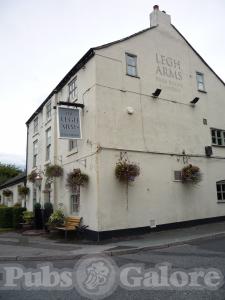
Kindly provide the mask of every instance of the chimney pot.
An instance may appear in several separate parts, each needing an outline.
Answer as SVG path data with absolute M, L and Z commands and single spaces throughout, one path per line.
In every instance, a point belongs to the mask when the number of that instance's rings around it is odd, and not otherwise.
M 159 10 L 159 6 L 158 5 L 154 5 L 153 8 L 155 10 Z

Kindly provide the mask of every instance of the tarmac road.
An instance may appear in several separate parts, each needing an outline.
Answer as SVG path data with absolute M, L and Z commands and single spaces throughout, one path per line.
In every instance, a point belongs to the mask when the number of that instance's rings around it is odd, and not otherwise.
M 111 257 L 118 267 L 123 267 L 127 264 L 144 264 L 144 268 L 154 268 L 156 264 L 160 264 L 166 262 L 172 264 L 173 269 L 178 268 L 187 272 L 194 268 L 202 268 L 206 270 L 210 268 L 217 268 L 225 277 L 225 237 L 218 237 L 187 243 L 183 245 L 169 247 L 162 249 L 146 251 L 141 251 L 134 254 L 127 254 Z M 161 289 L 157 290 L 146 290 L 142 288 L 139 290 L 128 290 L 119 286 L 115 290 L 112 294 L 106 297 L 103 296 L 103 299 L 139 299 L 150 299 L 159 300 L 163 299 L 170 300 L 179 299 L 198 300 L 202 299 L 225 300 L 225 287 L 224 283 L 219 289 L 213 290 L 206 288 L 202 290 L 195 290 L 191 289 L 187 290 L 182 289 L 180 290 L 165 290 Z M 76 288 L 61 291 L 53 289 L 47 291 L 45 290 L 27 290 L 22 288 L 18 290 L 0 290 L 0 299 L 9 300 L 22 300 L 29 299 L 36 300 L 55 299 L 59 300 L 82 299 L 89 299 L 80 295 Z M 73 268 L 76 262 L 75 260 L 58 260 L 52 262 L 53 266 L 60 269 L 65 268 Z M 35 268 L 39 262 L 33 261 L 22 261 L 16 263 L 21 265 L 25 268 Z M 99 299 L 90 296 L 91 299 Z M 16 262 L 11 262 L 12 266 Z M 79 273 L 80 278 L 83 274 Z M 129 283 L 133 283 L 132 279 Z

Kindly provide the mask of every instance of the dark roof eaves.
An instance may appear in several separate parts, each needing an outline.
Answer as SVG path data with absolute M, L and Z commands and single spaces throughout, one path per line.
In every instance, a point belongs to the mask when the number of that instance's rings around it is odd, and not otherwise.
M 225 83 L 216 73 L 207 63 L 202 57 L 193 47 L 186 39 L 179 31 L 175 26 L 171 24 L 171 25 L 184 40 L 189 46 L 197 55 L 201 60 L 213 73 L 221 82 L 224 86 L 225 84 Z
M 8 180 L 1 185 L 0 186 L 0 190 L 4 188 L 6 188 L 14 185 L 20 182 L 25 182 L 26 178 L 26 173 L 22 173 Z

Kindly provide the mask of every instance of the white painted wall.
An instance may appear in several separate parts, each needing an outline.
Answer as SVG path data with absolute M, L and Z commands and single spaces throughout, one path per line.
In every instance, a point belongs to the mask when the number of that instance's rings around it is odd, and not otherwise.
M 122 42 L 97 50 L 95 56 L 76 74 L 78 87 L 78 102 L 85 104 L 82 116 L 83 139 L 78 142 L 77 152 L 68 153 L 68 141 L 57 139 L 55 111 L 52 111 L 52 121 L 45 123 L 45 108 L 40 114 L 40 131 L 34 137 L 32 121 L 29 127 L 28 160 L 28 174 L 32 169 L 32 144 L 36 138 L 40 139 L 38 169 L 45 170 L 45 131 L 50 125 L 53 129 L 51 163 L 60 164 L 64 170 L 64 176 L 55 182 L 51 202 L 63 203 L 66 215 L 70 215 L 70 192 L 66 186 L 66 175 L 75 168 L 79 168 L 90 176 L 89 186 L 81 189 L 80 215 L 89 229 L 98 231 L 149 226 L 152 219 L 158 224 L 163 224 L 225 215 L 225 204 L 217 204 L 216 181 L 224 179 L 225 159 L 205 158 L 205 146 L 211 145 L 210 127 L 225 129 L 224 114 L 225 105 L 224 98 L 225 87 L 170 24 L 167 16 L 160 14 L 159 25 Z M 113 173 L 121 151 L 126 151 L 129 160 L 138 163 L 141 169 L 141 174 L 133 184 L 129 186 L 127 194 L 126 186 L 118 182 Z M 173 182 L 173 170 L 181 170 L 185 164 L 181 155 L 183 151 L 192 156 L 187 162 L 200 166 L 204 180 L 197 186 L 187 186 L 179 182 Z M 138 77 L 134 78 L 126 75 L 126 52 L 137 55 Z M 181 72 L 177 80 L 160 74 L 159 69 L 163 72 L 163 66 L 169 72 L 165 62 L 166 58 L 173 62 L 172 72 Z M 197 91 L 196 78 L 196 71 L 204 73 L 207 94 Z M 66 101 L 68 97 L 68 84 L 52 98 L 52 102 Z M 214 156 L 225 157 L 225 149 L 213 147 Z M 162 89 L 159 99 L 154 99 L 150 96 L 158 88 Z M 199 96 L 199 102 L 193 107 L 189 102 Z M 132 107 L 135 112 L 131 115 L 127 115 L 127 107 Z M 207 119 L 209 125 L 203 125 L 203 118 Z M 44 201 L 40 190 L 40 203 Z M 32 210 L 32 200 L 29 205 Z

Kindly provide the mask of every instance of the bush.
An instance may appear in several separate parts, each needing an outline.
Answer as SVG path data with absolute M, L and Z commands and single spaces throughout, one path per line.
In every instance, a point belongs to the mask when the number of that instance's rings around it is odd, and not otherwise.
M 20 202 L 16 202 L 13 206 L 14 207 L 21 207 L 21 203 Z
M 57 210 L 50 216 L 48 224 L 54 226 L 59 226 L 63 224 L 64 222 L 64 220 L 65 218 L 63 213 L 62 210 L 58 209 L 60 210 Z
M 10 189 L 7 189 L 3 190 L 3 196 L 8 197 L 12 196 L 13 194 L 13 193 Z
M 45 173 L 46 177 L 50 178 L 55 177 L 61 177 L 63 174 L 63 168 L 61 166 L 57 165 L 50 165 L 46 167 Z
M 23 214 L 23 221 L 27 224 L 31 224 L 33 220 L 34 216 L 33 212 L 31 211 L 24 211 Z
M 11 207 L 1 207 L 0 210 L 0 228 L 12 228 L 13 226 L 13 208 Z
M 67 176 L 67 186 L 71 188 L 72 189 L 76 188 L 78 186 L 84 186 L 88 183 L 89 179 L 89 176 L 86 174 L 82 173 L 80 169 L 74 169 L 72 173 L 71 171 Z
M 200 171 L 200 168 L 196 166 L 190 164 L 182 169 L 182 182 L 185 183 L 189 182 L 191 183 L 195 183 L 195 184 L 201 181 L 202 179 L 202 175 Z
M 29 187 L 24 186 L 20 186 L 19 185 L 18 190 L 19 195 L 23 197 L 23 198 L 27 196 L 28 195 L 30 191 Z
M 115 176 L 122 182 L 130 182 L 135 180 L 135 176 L 136 177 L 140 175 L 140 170 L 139 166 L 134 163 L 131 163 L 126 160 L 120 160 L 116 165 L 115 172 Z
M 49 219 L 53 212 L 53 207 L 51 203 L 50 202 L 46 202 L 44 205 L 44 222 L 45 224 L 48 223 Z
M 21 227 L 20 223 L 23 223 L 23 212 L 26 211 L 26 208 L 22 207 L 13 207 L 13 217 L 12 224 L 14 229 L 19 228 Z
M 40 203 L 36 203 L 34 206 L 34 215 L 35 229 L 42 229 L 43 227 L 43 220 L 41 207 Z

